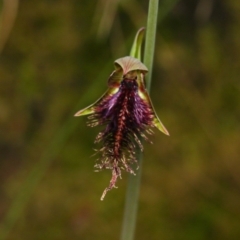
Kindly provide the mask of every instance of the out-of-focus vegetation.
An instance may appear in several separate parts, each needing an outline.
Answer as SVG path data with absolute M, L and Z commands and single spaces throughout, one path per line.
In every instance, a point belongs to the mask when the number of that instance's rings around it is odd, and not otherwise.
M 86 128 L 85 118 L 72 118 L 75 112 L 98 98 L 106 88 L 107 79 L 113 68 L 113 61 L 117 58 L 127 55 L 137 29 L 145 25 L 148 1 L 120 1 L 54 0 L 30 1 L 22 0 L 19 5 L 15 23 L 0 56 L 0 196 L 0 205 L 1 231 L 10 230 L 6 239 L 11 240 L 118 239 L 121 226 L 127 175 L 118 183 L 119 188 L 110 192 L 102 203 L 99 199 L 110 178 L 110 172 L 106 171 L 98 173 L 93 172 L 94 157 L 90 157 L 94 147 L 93 141 L 99 129 Z M 192 240 L 221 239 L 240 239 L 240 80 L 240 2 L 231 0 L 166 1 L 160 2 L 159 21 L 151 95 L 158 114 L 170 132 L 171 137 L 167 137 L 157 131 L 153 138 L 154 145 L 145 144 L 142 185 L 141 189 L 139 213 L 136 232 L 136 239 Z M 1 14 L 4 5 L 0 3 Z

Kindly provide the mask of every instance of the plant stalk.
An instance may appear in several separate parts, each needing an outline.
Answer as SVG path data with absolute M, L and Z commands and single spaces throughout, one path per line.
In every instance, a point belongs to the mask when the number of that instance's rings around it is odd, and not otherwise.
M 133 240 L 134 238 L 136 224 L 137 216 L 138 204 L 140 185 L 141 180 L 142 162 L 142 154 L 138 148 L 137 156 L 139 161 L 139 169 L 136 176 L 129 174 L 125 203 L 123 222 L 121 234 L 121 240 Z M 154 53 L 155 45 L 155 40 L 157 23 L 158 9 L 158 0 L 150 0 L 149 3 L 147 26 L 145 46 L 144 57 L 144 63 L 148 69 L 147 80 L 146 78 L 147 86 L 147 90 L 150 91 L 151 81 L 152 69 Z

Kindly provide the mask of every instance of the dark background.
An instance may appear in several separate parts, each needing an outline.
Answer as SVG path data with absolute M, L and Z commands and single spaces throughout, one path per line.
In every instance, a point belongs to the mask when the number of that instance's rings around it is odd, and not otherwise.
M 4 9 L 6 0 L 1 2 L 0 10 L 10 15 L 2 24 L 0 31 L 0 41 L 7 29 L 11 29 L 10 35 L 2 46 L 0 58 L 0 208 L 1 234 L 8 233 L 3 239 L 12 240 L 119 239 L 123 213 L 127 174 L 123 174 L 123 179 L 118 181 L 118 188 L 108 193 L 104 201 L 100 202 L 100 196 L 110 180 L 110 171 L 94 172 L 95 157 L 91 157 L 94 146 L 94 139 L 100 128 L 90 128 L 86 126 L 86 117 L 73 118 L 76 111 L 92 103 L 106 90 L 108 77 L 113 70 L 113 61 L 128 54 L 135 34 L 139 28 L 146 25 L 148 1 L 72 0 L 25 0 L 19 1 L 14 24 L 11 28 L 11 9 Z M 136 239 L 190 240 L 223 239 L 240 239 L 240 104 L 240 1 L 229 0 L 167 1 L 160 1 L 155 57 L 151 95 L 156 111 L 172 136 L 168 137 L 157 131 L 152 138 L 154 144 L 145 144 L 142 181 L 136 235 Z

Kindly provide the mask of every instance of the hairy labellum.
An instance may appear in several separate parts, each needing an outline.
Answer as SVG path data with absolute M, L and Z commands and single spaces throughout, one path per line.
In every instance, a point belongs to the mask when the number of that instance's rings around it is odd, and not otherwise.
M 103 200 L 106 192 L 114 188 L 118 177 L 121 177 L 121 169 L 134 174 L 134 172 L 131 168 L 131 164 L 138 161 L 135 156 L 135 151 L 138 146 L 142 151 L 143 149 L 141 138 L 148 140 L 146 133 L 151 133 L 151 128 L 156 127 L 165 134 L 170 135 L 157 116 L 153 107 L 149 96 L 145 88 L 144 81 L 144 76 L 148 71 L 145 65 L 135 58 L 129 57 L 124 57 L 115 61 L 115 66 L 116 70 L 110 75 L 108 82 L 109 88 L 103 96 L 93 104 L 86 108 L 76 113 L 75 116 L 90 115 L 88 125 L 91 126 L 103 125 L 106 127 L 97 136 L 95 141 L 96 143 L 101 142 L 103 146 L 99 149 L 100 157 L 95 167 L 99 169 L 112 169 L 112 178 L 109 185 L 105 190 L 101 198 Z

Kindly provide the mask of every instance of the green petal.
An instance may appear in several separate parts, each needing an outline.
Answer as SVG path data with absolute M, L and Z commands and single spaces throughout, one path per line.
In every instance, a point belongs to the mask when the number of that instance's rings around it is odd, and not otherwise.
M 118 91 L 118 88 L 109 88 L 97 101 L 85 108 L 77 112 L 74 116 L 82 116 L 91 114 L 95 112 L 95 107 L 105 98 L 114 94 Z
M 154 117 L 153 122 L 154 126 L 162 132 L 167 135 L 169 135 L 169 133 L 168 131 L 162 123 L 158 116 L 157 115 L 152 103 L 151 99 L 148 93 L 146 87 L 145 89 L 145 85 L 143 81 L 144 77 L 142 73 L 138 73 L 138 77 L 137 79 L 139 87 L 138 93 L 141 99 L 142 99 L 147 102 L 150 107 L 151 107 L 154 114 Z
M 118 67 L 117 69 L 117 66 L 115 71 L 113 71 L 108 80 L 108 89 L 97 101 L 85 108 L 77 112 L 74 116 L 82 116 L 91 114 L 95 112 L 95 108 L 103 99 L 116 93 L 119 89 L 120 84 L 122 80 L 123 73 L 122 69 Z
M 146 89 L 144 95 L 145 95 L 145 99 L 146 99 L 148 103 L 151 107 L 154 114 L 154 118 L 153 120 L 154 126 L 162 132 L 167 135 L 169 135 L 169 132 L 168 131 L 161 121 L 157 115 L 152 103 L 152 102 L 148 93 Z
M 141 53 L 142 43 L 145 32 L 145 28 L 144 27 L 139 29 L 136 35 L 131 49 L 130 56 L 138 59 L 141 60 Z

